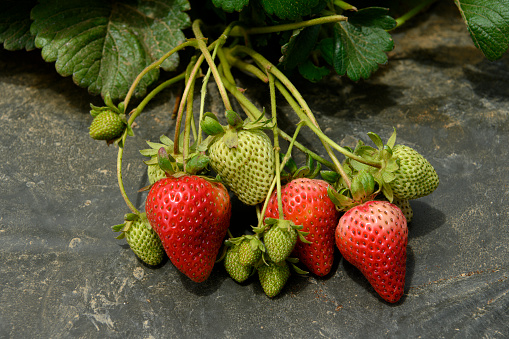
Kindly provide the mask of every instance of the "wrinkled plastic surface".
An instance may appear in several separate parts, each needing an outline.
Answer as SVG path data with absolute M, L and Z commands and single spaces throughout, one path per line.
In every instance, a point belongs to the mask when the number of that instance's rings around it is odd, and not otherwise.
M 328 82 L 311 85 L 303 81 L 297 84 L 327 134 L 344 146 L 353 146 L 359 138 L 369 142 L 366 132 L 377 132 L 385 141 L 396 126 L 399 142 L 417 149 L 434 165 L 442 182 L 432 195 L 411 202 L 415 215 L 410 227 L 405 295 L 399 303 L 393 305 L 383 302 L 354 267 L 338 257 L 332 273 L 324 279 L 292 276 L 281 294 L 272 300 L 265 296 L 255 277 L 244 284 L 236 284 L 218 264 L 207 282 L 196 285 L 177 271 L 169 262 L 156 270 L 140 264 L 123 240 L 117 240 L 110 226 L 120 223 L 127 209 L 116 184 L 116 147 L 89 139 L 88 130 L 92 118 L 88 113 L 90 102 L 101 106 L 100 98 L 90 96 L 69 79 L 58 76 L 52 65 L 43 62 L 37 52 L 27 53 L 0 52 L 0 150 L 0 338 L 99 338 L 367 338 L 371 337 L 424 338 L 501 338 L 509 336 L 509 147 L 509 57 L 490 63 L 476 50 L 455 9 L 443 4 L 420 18 L 414 24 L 394 34 L 396 46 L 388 62 L 370 80 L 355 83 L 332 76 Z M 134 138 L 129 138 L 124 157 L 124 178 L 127 192 L 137 207 L 143 208 L 144 195 L 136 192 L 148 183 L 139 149 L 146 148 L 145 140 L 157 141 L 159 135 L 173 131 L 174 121 L 170 119 L 175 92 L 165 91 L 140 115 Z M 254 210 L 236 204 L 233 230 L 238 232 L 253 223 Z M 260 106 L 269 106 L 266 88 L 258 84 L 247 92 Z M 281 124 L 291 132 L 298 118 L 281 101 Z M 318 139 L 306 131 L 301 142 L 324 154 Z M 211 100 L 212 109 L 223 109 L 218 95 Z M 243 77 L 245 88 L 253 81 Z

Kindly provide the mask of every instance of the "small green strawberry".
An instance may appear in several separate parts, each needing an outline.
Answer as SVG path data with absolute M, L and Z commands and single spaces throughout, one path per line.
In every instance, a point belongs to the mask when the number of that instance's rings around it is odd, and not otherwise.
M 274 263 L 279 263 L 287 259 L 293 250 L 297 242 L 298 237 L 298 233 L 296 229 L 292 227 L 293 222 L 288 220 L 280 220 L 268 218 L 268 220 L 275 220 L 275 223 L 271 225 L 270 229 L 265 233 L 263 239 L 268 256 Z
M 258 272 L 259 280 L 264 291 L 267 296 L 271 298 L 274 297 L 280 293 L 287 281 L 290 275 L 290 269 L 285 260 L 280 263 L 276 263 L 269 261 L 269 262 L 258 267 Z
M 239 255 L 240 245 L 235 245 L 228 248 L 224 261 L 225 268 L 231 278 L 240 283 L 241 283 L 248 279 L 251 274 L 253 270 L 253 267 L 249 265 L 243 265 L 240 261 L 240 253 Z
M 255 205 L 263 201 L 268 194 L 275 172 L 275 158 L 272 143 L 266 134 L 260 128 L 264 125 L 249 123 L 243 124 L 237 114 L 232 111 L 228 111 L 230 125 L 224 129 L 209 115 L 205 117 L 203 125 L 204 132 L 215 133 L 208 148 L 208 152 L 211 167 L 217 172 L 223 181 L 235 194 L 242 202 L 248 205 Z
M 393 158 L 395 158 L 399 166 L 398 170 L 394 172 L 395 178 L 390 183 L 395 199 L 404 200 L 416 199 L 430 194 L 438 187 L 439 183 L 438 175 L 433 167 L 423 156 L 413 149 L 407 146 L 401 145 L 395 145 L 393 149 Z
M 123 119 L 121 115 L 115 112 L 111 111 L 103 111 L 96 116 L 93 120 L 91 125 L 89 129 L 89 133 L 92 138 L 96 140 L 111 140 L 120 137 L 124 131 L 126 127 L 126 123 L 125 118 Z
M 410 222 L 413 218 L 413 210 L 410 204 L 409 200 L 405 200 L 395 199 L 392 203 L 399 207 L 405 216 L 407 223 L 411 223 Z
M 125 238 L 130 247 L 139 259 L 148 265 L 155 266 L 159 265 L 162 261 L 164 256 L 164 249 L 160 239 L 157 234 L 150 225 L 144 213 L 137 215 L 133 213 L 126 215 L 126 222 L 112 227 L 115 232 L 121 231 L 122 233 L 116 238 L 119 239 Z
M 439 178 L 433 166 L 420 154 L 415 150 L 407 146 L 396 144 L 396 132 L 395 130 L 385 145 L 380 137 L 374 133 L 368 133 L 368 135 L 377 147 L 377 149 L 366 145 L 360 140 L 352 152 L 357 156 L 361 157 L 368 163 L 379 163 L 375 167 L 350 158 L 346 160 L 344 166 L 346 171 L 350 177 L 354 177 L 358 173 L 364 171 L 371 174 L 387 200 L 392 201 L 395 199 L 402 200 L 407 200 L 416 199 L 430 194 L 436 189 L 439 184 Z M 339 179 L 337 190 L 346 187 Z
M 256 237 L 251 235 L 245 235 L 244 240 L 240 243 L 239 248 L 239 260 L 242 265 L 249 266 L 253 266 L 258 263 L 260 259 L 262 254 L 265 250 L 263 243 Z

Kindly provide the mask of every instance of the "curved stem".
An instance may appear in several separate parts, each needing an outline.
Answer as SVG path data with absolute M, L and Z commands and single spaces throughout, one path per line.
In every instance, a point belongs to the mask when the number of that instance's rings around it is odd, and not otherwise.
M 130 116 L 128 122 L 130 126 L 134 121 L 141 113 L 145 107 L 150 101 L 153 97 L 166 88 L 172 85 L 177 82 L 185 79 L 185 72 L 184 72 L 164 82 L 159 85 L 153 90 L 148 94 L 145 97 L 142 101 L 136 108 Z
M 188 74 L 187 78 L 188 78 L 182 97 L 179 107 L 175 129 L 174 142 L 174 154 L 180 154 L 179 145 L 179 141 L 181 125 L 184 107 L 187 103 L 187 99 L 190 94 L 190 92 L 194 86 L 195 79 L 197 75 L 201 65 L 205 59 L 202 54 L 198 59 L 190 72 L 189 71 L 189 66 L 186 72 Z
M 244 36 L 243 32 L 248 35 L 258 34 L 262 34 L 278 32 L 298 29 L 306 27 L 324 24 L 337 22 L 342 21 L 346 21 L 347 17 L 340 15 L 332 15 L 308 20 L 294 23 L 284 24 L 272 26 L 259 27 L 245 28 L 247 29 L 238 28 L 237 30 L 233 30 L 231 36 Z
M 135 214 L 139 214 L 139 212 L 131 202 L 128 197 L 126 192 L 125 189 L 122 178 L 122 165 L 123 151 L 123 147 L 119 147 L 117 161 L 117 177 L 119 188 L 123 197 L 125 202 L 130 210 Z M 127 134 L 127 129 L 122 136 L 122 144 L 125 145 L 125 141 Z
M 224 82 L 226 88 L 236 99 L 243 108 L 251 121 L 257 120 L 263 113 L 250 101 L 246 98 L 244 94 L 240 92 L 234 84 L 232 84 L 225 79 Z M 314 152 L 310 150 L 303 145 L 296 141 L 294 141 L 296 147 L 303 152 L 310 155 L 313 159 L 328 167 L 332 169 L 335 168 L 334 164 L 320 156 Z M 277 130 L 283 138 L 288 141 L 292 139 L 287 133 L 280 129 Z
M 290 159 L 292 150 L 294 145 L 296 145 L 296 139 L 298 135 L 303 124 L 299 122 L 293 136 L 291 139 L 290 144 L 284 157 L 280 164 L 279 168 L 279 175 L 282 170 L 286 164 L 286 162 Z M 277 178 L 275 177 L 272 182 L 263 206 L 261 212 L 259 213 L 260 217 L 258 219 L 258 228 L 261 228 L 263 221 L 263 215 L 265 215 L 269 200 L 275 187 L 277 182 Z M 276 158 L 276 163 L 280 163 L 279 162 Z M 280 216 L 283 214 L 281 212 Z
M 402 25 L 407 21 L 416 15 L 423 10 L 423 9 L 437 1 L 438 0 L 427 0 L 420 3 L 415 7 L 408 12 L 396 19 L 396 25 L 394 29 L 401 26 Z
M 185 73 L 181 73 L 181 74 L 170 79 L 162 83 L 153 90 L 147 95 L 133 112 L 130 116 L 128 121 L 128 125 L 131 126 L 134 121 L 141 113 L 147 104 L 160 92 L 164 89 L 179 81 L 183 80 L 185 77 Z M 139 212 L 132 203 L 128 197 L 123 183 L 122 174 L 122 169 L 123 151 L 125 146 L 125 142 L 127 137 L 127 129 L 122 136 L 121 143 L 122 147 L 119 146 L 118 154 L 117 159 L 117 178 L 119 187 L 121 194 L 129 209 L 135 214 L 139 214 Z
M 159 67 L 165 60 L 173 54 L 186 47 L 191 46 L 197 47 L 196 40 L 192 39 L 185 42 L 177 46 L 168 52 L 159 59 L 148 66 L 136 77 L 129 90 L 124 101 L 124 113 L 126 112 L 129 102 L 133 94 L 135 89 L 143 77 L 149 72 L 154 69 Z
M 198 47 L 202 53 L 209 66 L 211 70 L 215 80 L 218 87 L 219 92 L 221 96 L 226 110 L 232 110 L 232 108 L 226 91 L 219 75 L 219 73 L 211 55 L 203 39 L 198 39 L 197 41 Z M 193 24 L 193 31 L 195 35 L 203 37 L 199 28 L 200 20 L 196 20 Z M 219 39 L 214 42 L 220 44 L 225 42 L 227 37 L 224 33 Z
M 278 213 L 279 219 L 284 219 L 284 214 L 282 202 L 281 197 L 281 182 L 280 173 L 279 150 L 280 152 L 278 133 L 277 121 L 276 102 L 276 94 L 275 90 L 274 77 L 272 74 L 268 74 L 269 81 L 269 85 L 271 108 L 271 113 L 273 121 L 274 148 L 276 170 L 276 174 L 275 178 L 276 180 L 276 186 L 278 209 Z

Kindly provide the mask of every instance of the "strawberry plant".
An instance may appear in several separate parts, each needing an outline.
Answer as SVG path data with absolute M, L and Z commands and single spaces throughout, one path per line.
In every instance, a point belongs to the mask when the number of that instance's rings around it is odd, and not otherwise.
M 129 210 L 124 223 L 113 227 L 125 237 L 134 253 L 148 265 L 159 265 L 164 251 L 176 269 L 196 283 L 206 281 L 219 262 L 234 281 L 241 283 L 257 278 L 267 297 L 277 297 L 294 274 L 324 277 L 330 274 L 335 260 L 341 260 L 334 250 L 359 269 L 383 300 L 392 303 L 398 302 L 404 293 L 408 224 L 413 216 L 410 201 L 433 193 L 440 182 L 433 165 L 414 149 L 396 142 L 396 130 L 384 144 L 381 137 L 371 132 L 366 133 L 374 147 L 360 140 L 354 149 L 342 146 L 325 134 L 306 101 L 292 80 L 301 76 L 311 82 L 320 81 L 332 72 L 355 81 L 367 78 L 388 61 L 387 53 L 395 47 L 390 33 L 435 1 L 388 2 L 389 8 L 373 7 L 359 8 L 340 0 L 210 0 L 106 1 L 7 0 L 0 3 L 0 42 L 8 50 L 40 48 L 43 59 L 55 63 L 56 71 L 63 76 L 72 76 L 75 83 L 104 98 L 105 107 L 91 106 L 90 136 L 118 148 L 117 175 L 120 192 Z M 177 98 L 174 135 L 153 136 L 161 142 L 147 140 L 148 148 L 139 151 L 146 159 L 149 186 L 143 212 L 138 210 L 127 196 L 122 179 L 122 164 L 129 137 L 134 135 L 133 124 L 153 98 L 166 88 L 181 85 L 183 94 Z M 477 47 L 491 60 L 500 58 L 509 45 L 509 0 L 454 0 Z M 231 198 L 256 208 L 257 225 L 244 225 L 243 233 L 234 235 L 229 229 L 232 205 Z M 258 107 L 238 84 L 237 75 L 244 72 L 267 87 L 268 107 Z M 278 126 L 281 102 L 291 108 L 299 121 L 290 135 L 286 126 Z M 207 107 L 208 83 L 215 82 L 223 105 L 220 109 Z M 300 133 L 303 128 L 311 131 L 324 152 L 318 152 L 303 145 Z M 298 168 L 295 153 L 306 156 L 307 162 Z M 157 82 L 160 71 L 173 72 L 167 80 Z M 400 13 L 413 2 L 415 7 Z M 197 94 L 200 104 L 196 107 L 194 98 Z

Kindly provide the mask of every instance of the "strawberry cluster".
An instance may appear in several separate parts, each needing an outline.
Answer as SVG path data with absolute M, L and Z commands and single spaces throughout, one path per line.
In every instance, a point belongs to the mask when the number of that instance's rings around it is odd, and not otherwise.
M 397 143 L 395 130 L 385 145 L 376 133 L 367 133 L 375 147 L 370 146 L 361 141 L 352 149 L 340 146 L 323 133 L 307 104 L 288 78 L 264 57 L 244 46 L 224 47 L 228 30 L 220 38 L 207 47 L 203 39 L 186 42 L 186 46 L 194 45 L 199 53 L 184 73 L 166 82 L 149 94 L 129 115 L 125 113 L 130 97 L 116 106 L 106 97 L 106 107 L 92 107 L 93 122 L 90 131 L 91 137 L 119 145 L 118 176 L 121 193 L 132 213 L 126 215 L 124 224 L 113 226 L 114 231 L 121 231 L 135 254 L 145 263 L 156 266 L 162 262 L 164 252 L 176 269 L 198 284 L 207 280 L 219 261 L 231 277 L 241 284 L 256 275 L 267 296 L 273 297 L 279 294 L 292 274 L 309 274 L 319 277 L 330 276 L 334 262 L 340 258 L 335 254 L 336 248 L 343 258 L 358 268 L 381 297 L 390 304 L 399 301 L 404 293 L 408 225 L 413 215 L 409 201 L 431 194 L 438 187 L 439 179 L 432 165 L 414 149 Z M 126 195 L 122 182 L 122 158 L 127 136 L 133 135 L 132 124 L 148 102 L 163 88 L 179 81 L 185 81 L 185 88 L 176 113 L 175 137 L 161 136 L 159 143 L 147 141 L 150 148 L 139 151 L 150 160 L 145 161 L 150 184 L 143 212 L 138 211 Z M 254 75 L 269 85 L 270 115 L 258 109 L 236 85 L 231 69 L 235 67 Z M 244 227 L 243 233 L 235 236 L 229 231 L 232 209 L 231 196 L 235 196 L 241 203 L 256 207 L 258 224 Z M 301 120 L 292 137 L 278 127 L 276 91 L 280 93 Z M 225 107 L 224 115 L 204 111 L 207 81 L 212 73 Z M 311 129 L 319 139 L 330 159 L 325 159 L 299 143 L 298 138 L 302 126 Z M 192 105 L 195 85 L 205 59 L 209 70 L 202 83 L 200 111 L 195 113 Z M 293 152 L 303 152 L 307 160 L 299 168 L 292 157 Z M 232 110 L 231 98 L 235 99 L 244 112 L 246 117 Z M 143 76 L 159 64 L 155 62 L 132 85 L 131 94 Z M 285 151 L 279 143 L 280 137 L 288 141 Z M 341 163 L 337 157 L 337 151 L 345 157 Z M 219 57 L 219 65 L 214 62 L 215 52 Z M 193 29 L 200 36 L 198 26 Z

